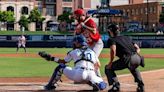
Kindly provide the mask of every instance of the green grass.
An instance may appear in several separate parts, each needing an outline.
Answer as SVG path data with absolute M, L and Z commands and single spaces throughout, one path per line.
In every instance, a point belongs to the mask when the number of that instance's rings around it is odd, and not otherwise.
M 27 53 L 35 53 L 33 54 L 37 53 L 36 54 L 40 51 L 45 51 L 49 53 L 53 53 L 56 54 L 54 53 L 61 54 L 67 54 L 68 51 L 72 49 L 70 48 L 25 48 L 27 49 Z M 3 54 L 1 53 L 7 54 L 12 53 L 16 53 L 16 48 L 0 48 L 0 53 Z M 20 48 L 18 53 L 24 53 L 24 49 L 22 48 Z
M 162 48 L 152 48 L 154 49 L 150 48 L 141 48 L 141 52 L 139 53 L 144 54 L 164 54 L 164 49 Z M 109 48 L 104 48 L 102 52 L 103 53 L 107 53 L 108 55 L 110 51 Z
M 24 34 L 27 35 L 58 35 L 69 34 L 69 35 L 74 33 L 72 32 L 59 32 L 45 31 L 33 31 L 35 32 L 31 31 L 25 31 Z M 20 31 L 0 31 L 0 35 L 20 35 L 23 33 Z
M 142 71 L 146 71 L 160 69 L 164 68 L 164 59 L 147 59 L 146 57 L 145 62 L 145 67 L 143 68 L 144 67 L 139 67 L 139 70 Z M 101 71 L 104 76 L 104 69 L 103 69 L 105 65 L 106 65 L 109 60 L 109 59 L 104 58 L 106 59 L 101 58 L 101 60 L 100 58 L 102 66 Z M 117 74 L 125 74 L 130 73 L 128 69 L 123 69 L 125 70 L 121 70 L 117 71 Z
M 30 53 L 36 53 L 40 51 L 45 51 L 51 53 L 55 53 L 53 54 L 58 53 L 60 54 L 65 53 L 65 54 L 70 50 L 72 49 L 70 48 L 27 48 L 27 52 Z M 164 49 L 162 48 L 153 48 L 155 49 L 150 48 L 146 48 L 142 49 L 141 47 L 141 54 L 164 54 Z M 16 48 L 0 48 L 0 53 L 16 53 Z M 102 50 L 102 54 L 109 54 L 110 52 L 109 48 L 105 48 Z M 19 51 L 19 53 L 24 53 L 24 50 L 21 48 Z
M 164 56 L 164 49 L 162 48 L 158 48 L 154 49 L 150 48 L 144 48 L 146 49 L 141 49 L 141 54 L 163 54 Z
M 43 60 L 44 59 L 34 58 L 27 58 L 24 57 L 20 58 L 0 58 L 0 64 L 1 62 L 0 66 L 1 66 L 0 70 L 1 68 L 0 73 L 0 77 L 32 77 L 43 76 L 47 76 L 51 75 L 51 72 L 52 74 L 54 67 L 58 64 L 53 63 L 49 63 Z
M 156 35 L 156 33 L 154 32 L 122 32 L 122 34 L 127 35 Z
M 40 51 L 45 51 L 50 53 L 65 54 L 70 50 L 72 49 L 70 48 L 27 48 L 27 52 L 30 53 L 38 53 Z M 164 54 L 164 49 L 160 48 L 153 48 L 155 49 L 148 48 L 144 49 L 146 48 L 142 49 L 141 50 L 141 54 Z M 4 54 L 11 53 L 16 53 L 16 48 L 0 48 L 0 53 L 6 53 Z M 109 48 L 104 48 L 101 53 L 104 54 L 109 54 L 110 51 Z M 18 53 L 24 53 L 24 50 L 21 48 L 20 48 Z
M 6 58 L 1 56 L 0 59 L 0 77 L 39 77 L 37 76 L 43 77 L 50 76 L 52 73 L 54 69 L 57 65 L 57 63 L 51 62 L 47 62 L 43 59 L 38 57 L 34 58 L 20 57 L 10 57 Z M 139 67 L 139 70 L 144 71 L 159 69 L 160 69 L 164 68 L 164 59 L 152 59 L 146 58 L 145 60 L 146 66 L 145 68 Z M 28 48 L 28 53 L 36 53 L 36 55 L 38 51 L 45 51 L 51 53 L 61 53 L 65 54 L 71 49 L 61 48 Z M 147 54 L 154 54 L 152 53 L 159 54 L 156 52 L 161 51 L 163 55 L 162 50 L 163 49 L 142 49 L 142 53 Z M 16 49 L 17 48 L 0 48 L 0 53 L 15 53 Z M 109 59 L 107 58 L 100 58 L 101 64 L 102 65 L 101 70 L 102 75 L 104 75 L 104 66 L 108 63 Z M 122 74 L 129 73 L 129 71 L 127 69 L 116 72 L 119 74 Z M 108 49 L 104 49 L 102 53 L 110 54 Z M 19 53 L 24 53 L 22 48 L 21 48 Z M 73 63 L 71 63 L 70 66 L 73 66 Z

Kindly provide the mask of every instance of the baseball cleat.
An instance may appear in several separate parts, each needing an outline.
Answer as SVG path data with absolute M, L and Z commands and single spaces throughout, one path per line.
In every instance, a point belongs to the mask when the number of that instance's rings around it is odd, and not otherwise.
M 99 90 L 98 86 L 96 85 L 91 85 L 93 86 L 93 90 L 94 92 L 98 92 Z
M 48 85 L 44 86 L 44 89 L 47 90 L 52 90 L 56 88 L 57 87 L 53 85 L 49 86 L 51 85 Z
M 109 92 L 120 92 L 120 88 L 118 87 L 112 87 L 112 88 L 107 91 Z
M 137 92 L 146 92 L 144 90 L 144 86 L 138 86 L 137 88 Z
M 112 88 L 107 91 L 109 92 L 120 92 L 120 83 L 118 82 L 114 83 L 113 82 L 113 87 Z

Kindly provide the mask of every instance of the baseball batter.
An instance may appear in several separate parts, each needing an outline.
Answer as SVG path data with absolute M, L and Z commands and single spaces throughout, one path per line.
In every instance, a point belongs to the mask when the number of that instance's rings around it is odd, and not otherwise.
M 104 45 L 98 30 L 95 22 L 90 17 L 86 17 L 83 9 L 78 9 L 74 11 L 75 18 L 78 22 L 77 29 L 76 27 L 75 34 L 81 34 L 85 36 L 87 40 L 87 42 L 90 48 L 95 52 L 98 57 L 99 57 L 100 54 L 102 50 Z M 99 73 L 96 73 L 100 76 L 101 76 L 99 71 L 96 71 Z
M 24 35 L 22 35 L 18 37 L 17 48 L 17 53 L 19 49 L 21 46 L 24 48 L 25 54 L 26 52 L 26 39 Z
M 102 79 L 102 78 L 97 76 L 95 72 L 95 71 L 98 67 L 97 68 L 97 64 L 100 64 L 96 61 L 98 61 L 98 57 L 95 55 L 94 51 L 89 48 L 88 47 L 87 42 L 86 44 L 85 38 L 81 35 L 77 35 L 79 36 L 75 36 L 73 40 L 73 46 L 74 46 L 73 50 L 69 51 L 67 55 L 63 60 L 56 57 L 52 57 L 51 55 L 40 52 L 39 55 L 49 60 L 59 63 L 59 66 L 55 69 L 53 74 L 49 82 L 45 87 L 46 90 L 50 90 L 55 88 L 57 88 L 53 85 L 56 84 L 58 80 L 59 82 L 62 73 L 67 77 L 72 80 L 76 82 L 82 82 L 84 81 L 92 86 L 94 91 L 102 90 L 106 88 L 106 84 Z M 66 66 L 65 63 L 69 63 L 72 59 L 75 65 L 73 68 Z

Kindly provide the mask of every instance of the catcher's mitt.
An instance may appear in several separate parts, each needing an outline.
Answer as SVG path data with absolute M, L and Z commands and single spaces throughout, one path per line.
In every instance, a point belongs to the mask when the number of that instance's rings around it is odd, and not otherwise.
M 38 55 L 45 59 L 49 61 L 53 61 L 54 59 L 54 57 L 53 57 L 49 54 L 44 51 L 40 51 L 39 53 L 38 51 Z

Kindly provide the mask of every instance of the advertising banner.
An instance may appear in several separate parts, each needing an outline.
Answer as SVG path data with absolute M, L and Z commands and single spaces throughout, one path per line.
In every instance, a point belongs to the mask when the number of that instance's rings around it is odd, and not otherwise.
M 72 47 L 72 40 L 74 36 L 72 35 L 25 35 L 25 36 L 27 40 L 27 46 L 30 47 L 64 47 L 69 48 L 67 47 Z M 164 36 L 162 35 L 136 35 L 134 36 L 129 36 L 133 41 L 139 45 L 139 47 L 144 48 L 164 48 Z M 3 43 L 1 44 L 0 45 L 0 47 L 10 47 L 14 46 L 15 48 L 17 40 L 20 35 L 1 35 L 0 38 L 0 43 Z M 110 48 L 108 46 L 108 42 L 107 42 L 109 38 L 110 37 L 106 34 L 101 36 L 104 43 L 104 47 L 106 48 Z
M 0 41 L 4 41 L 7 40 L 7 36 L 0 36 Z

